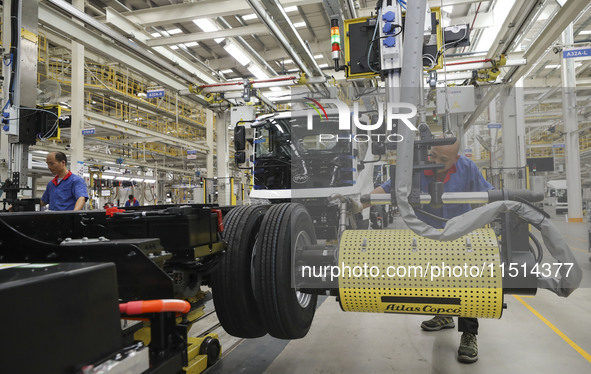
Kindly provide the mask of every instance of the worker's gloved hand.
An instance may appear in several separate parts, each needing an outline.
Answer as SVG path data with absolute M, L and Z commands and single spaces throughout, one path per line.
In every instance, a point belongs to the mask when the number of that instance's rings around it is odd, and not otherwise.
M 348 210 L 349 210 L 354 214 L 360 213 L 364 208 L 360 201 L 356 199 L 351 197 L 347 197 L 346 199 L 347 203 Z

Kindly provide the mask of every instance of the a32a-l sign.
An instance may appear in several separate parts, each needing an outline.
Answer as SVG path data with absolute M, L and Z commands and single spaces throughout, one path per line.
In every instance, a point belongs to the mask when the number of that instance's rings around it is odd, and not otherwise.
M 567 59 L 574 58 L 591 58 L 591 47 L 583 47 L 581 48 L 576 48 L 564 49 L 563 52 L 563 58 Z

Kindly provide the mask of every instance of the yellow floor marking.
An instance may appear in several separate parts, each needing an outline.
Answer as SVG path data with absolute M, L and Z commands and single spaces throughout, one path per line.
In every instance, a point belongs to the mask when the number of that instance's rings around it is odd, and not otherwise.
M 570 247 L 570 248 L 578 251 L 586 253 L 591 253 L 587 250 L 586 250 L 579 248 L 571 246 Z
M 578 345 L 563 333 L 555 326 L 538 312 L 534 308 L 529 305 L 519 296 L 513 295 L 520 302 L 535 315 L 551 329 L 565 341 L 582 356 L 589 362 L 591 363 L 591 355 L 584 350 Z
M 586 243 L 588 242 L 587 240 L 579 238 L 580 237 L 577 237 L 569 235 L 562 235 L 565 237 L 571 238 L 571 239 Z

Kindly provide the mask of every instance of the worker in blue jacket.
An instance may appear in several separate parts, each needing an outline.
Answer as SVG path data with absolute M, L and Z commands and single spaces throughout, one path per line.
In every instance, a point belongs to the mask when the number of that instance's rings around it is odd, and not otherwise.
M 435 175 L 431 170 L 425 170 L 421 176 L 421 191 L 428 192 L 428 184 L 433 181 L 444 182 L 444 192 L 480 192 L 487 191 L 493 188 L 484 178 L 473 161 L 459 154 L 459 139 L 455 144 L 451 145 L 432 147 L 429 157 L 432 162 L 445 165 L 444 169 L 439 169 Z M 478 358 L 478 350 L 476 336 L 478 332 L 478 320 L 474 318 L 458 318 L 458 330 L 463 333 L 458 351 L 458 361 L 466 363 L 476 362 Z M 447 220 L 466 213 L 471 209 L 470 204 L 447 204 L 440 208 L 431 208 L 428 204 L 419 209 L 425 212 L 416 211 L 417 218 L 436 228 L 443 228 Z M 436 316 L 430 320 L 422 322 L 421 328 L 426 331 L 436 331 L 455 327 L 453 318 L 449 317 Z M 390 179 L 371 193 L 391 193 L 391 181 Z
M 139 201 L 136 199 L 135 199 L 134 195 L 130 194 L 128 197 L 128 199 L 125 203 L 125 207 L 135 206 L 139 206 Z
M 48 168 L 55 177 L 49 182 L 41 198 L 41 206 L 49 205 L 50 209 L 55 211 L 76 210 L 82 210 L 88 197 L 87 188 L 84 179 L 68 170 L 66 166 L 67 162 L 67 158 L 64 152 L 50 152 L 46 157 L 46 161 Z

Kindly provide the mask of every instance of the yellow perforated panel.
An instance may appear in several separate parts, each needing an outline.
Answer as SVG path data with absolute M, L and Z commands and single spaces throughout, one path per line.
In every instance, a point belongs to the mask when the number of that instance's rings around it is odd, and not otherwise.
M 454 241 L 442 242 L 420 237 L 410 230 L 346 230 L 341 239 L 338 264 L 340 273 L 339 284 L 341 305 L 345 311 L 384 313 L 402 313 L 487 318 L 500 318 L 503 302 L 502 277 L 499 270 L 500 258 L 499 247 L 493 229 L 480 229 Z

